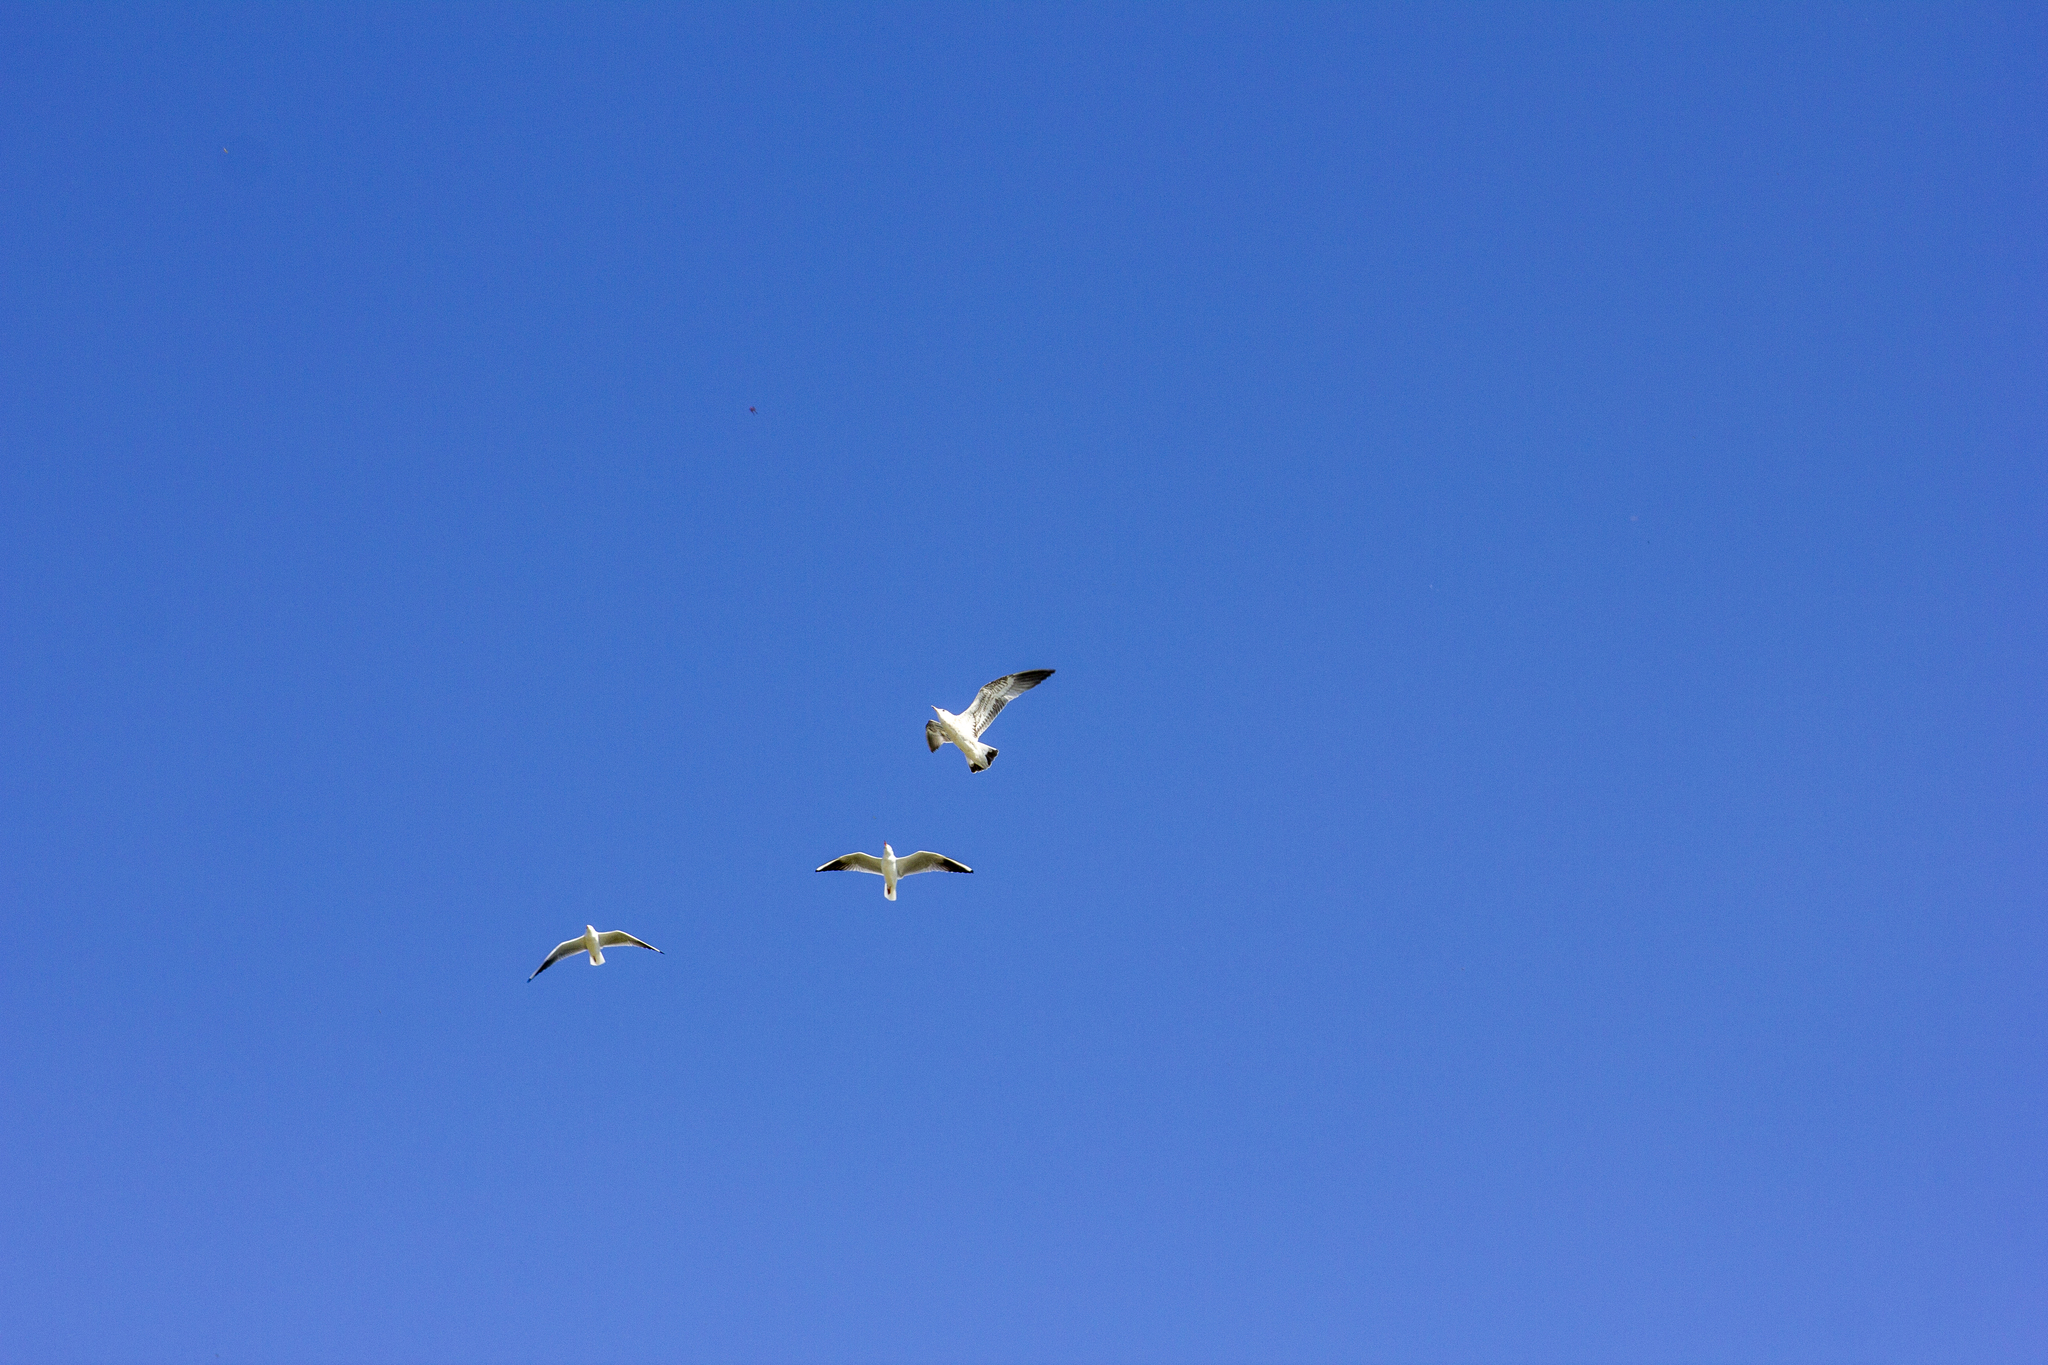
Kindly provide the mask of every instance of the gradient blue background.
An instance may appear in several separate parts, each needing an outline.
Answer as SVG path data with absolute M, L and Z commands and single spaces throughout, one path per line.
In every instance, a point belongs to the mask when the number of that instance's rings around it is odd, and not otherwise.
M 2048 711 L 2047 24 L 2040 9 L 1827 9 L 43 9 L 0 11 L 0 901 L 9 949 L 0 999 L 0 1358 L 10 1361 L 2039 1361 L 2048 1351 Z M 991 773 L 923 748 L 925 709 L 1029 666 L 1059 673 L 1000 719 Z M 811 868 L 880 841 L 952 853 L 978 872 L 881 887 Z M 524 977 L 586 919 L 665 948 Z

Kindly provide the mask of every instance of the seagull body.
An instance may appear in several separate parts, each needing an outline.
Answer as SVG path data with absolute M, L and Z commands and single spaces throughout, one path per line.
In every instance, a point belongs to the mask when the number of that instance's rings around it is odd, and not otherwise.
M 562 958 L 586 951 L 593 966 L 602 965 L 605 960 L 602 949 L 607 947 L 636 946 L 658 952 L 662 951 L 622 931 L 598 931 L 588 923 L 584 935 L 564 941 L 555 948 L 529 978 L 529 982 Z
M 885 882 L 885 898 L 893 902 L 897 897 L 897 882 L 902 877 L 933 870 L 957 873 L 971 873 L 972 869 L 949 858 L 927 851 L 920 851 L 899 859 L 889 844 L 885 842 L 883 855 L 879 857 L 861 852 L 846 855 L 819 867 L 818 872 L 852 870 L 882 875 Z
M 1056 670 L 1038 669 L 1007 675 L 985 685 L 964 714 L 956 715 L 936 706 L 932 707 L 939 719 L 925 723 L 928 749 L 933 752 L 948 742 L 954 745 L 965 755 L 971 772 L 983 772 L 993 761 L 999 750 L 979 743 L 979 737 L 1009 701 L 1036 686 Z

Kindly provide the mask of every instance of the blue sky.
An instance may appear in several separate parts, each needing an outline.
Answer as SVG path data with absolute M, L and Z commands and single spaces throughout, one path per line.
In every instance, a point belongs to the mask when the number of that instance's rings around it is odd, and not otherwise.
M 15 1361 L 2021 1361 L 2048 1350 L 2044 589 L 2048 587 L 2043 17 L 2023 8 L 6 9 L 0 11 L 0 756 L 0 908 L 13 946 L 0 999 L 0 1359 Z M 990 772 L 924 750 L 922 721 L 1001 672 L 1059 670 L 997 722 Z M 903 889 L 810 869 L 885 839 L 974 865 Z M 665 948 L 525 975 L 587 920 Z

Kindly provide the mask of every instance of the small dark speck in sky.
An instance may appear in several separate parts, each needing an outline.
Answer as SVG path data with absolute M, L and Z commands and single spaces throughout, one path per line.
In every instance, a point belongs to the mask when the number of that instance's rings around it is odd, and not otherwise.
M 214 162 L 232 182 L 255 183 L 270 180 L 274 168 L 272 149 L 264 140 L 252 137 L 231 137 L 227 143 L 219 144 L 219 153 Z

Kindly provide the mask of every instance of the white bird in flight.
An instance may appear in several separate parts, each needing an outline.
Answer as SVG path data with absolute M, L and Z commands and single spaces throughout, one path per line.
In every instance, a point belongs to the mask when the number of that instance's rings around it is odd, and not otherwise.
M 879 858 L 861 851 L 846 855 L 818 867 L 817 872 L 852 870 L 880 875 L 885 879 L 884 898 L 893 901 L 897 898 L 897 882 L 902 877 L 935 870 L 957 873 L 971 873 L 972 869 L 952 859 L 927 851 L 920 851 L 899 859 L 889 844 L 885 842 L 883 855 Z
M 993 761 L 999 750 L 978 742 L 979 737 L 1008 703 L 1052 675 L 1053 669 L 1039 669 L 1012 674 L 995 680 L 983 686 L 966 712 L 958 716 L 936 706 L 932 707 L 939 719 L 925 723 L 929 751 L 936 752 L 943 744 L 952 743 L 962 751 L 972 772 L 984 771 Z
M 599 931 L 587 924 L 585 934 L 563 942 L 555 948 L 529 978 L 529 982 L 558 961 L 579 952 L 587 952 L 592 966 L 602 965 L 605 960 L 602 949 L 607 947 L 636 946 L 658 952 L 662 951 L 622 931 Z

